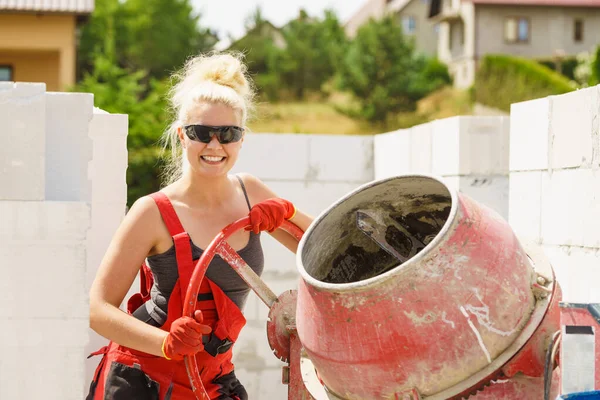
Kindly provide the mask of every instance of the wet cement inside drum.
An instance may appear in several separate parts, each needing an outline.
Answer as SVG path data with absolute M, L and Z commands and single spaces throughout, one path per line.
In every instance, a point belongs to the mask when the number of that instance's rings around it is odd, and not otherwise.
M 449 206 L 439 211 L 422 211 L 404 215 L 398 212 L 390 214 L 390 217 L 407 230 L 416 239 L 425 245 L 429 243 L 437 234 L 442 228 L 450 212 L 450 208 Z M 411 242 L 408 237 L 404 237 L 405 241 Z
M 385 240 L 399 253 L 404 257 L 413 257 L 435 238 L 447 220 L 450 212 L 450 198 L 443 196 L 435 196 L 436 198 L 427 197 L 413 200 L 410 209 L 416 210 L 405 214 L 398 210 L 388 208 L 387 210 L 391 223 L 386 227 Z M 379 275 L 402 264 L 400 260 L 378 247 L 374 248 L 363 233 L 357 229 L 351 233 L 343 232 L 352 236 L 350 242 L 344 250 L 332 260 L 331 268 L 323 281 L 330 283 L 347 283 L 356 282 Z M 440 207 L 436 210 L 419 210 L 420 206 L 430 205 L 437 202 Z

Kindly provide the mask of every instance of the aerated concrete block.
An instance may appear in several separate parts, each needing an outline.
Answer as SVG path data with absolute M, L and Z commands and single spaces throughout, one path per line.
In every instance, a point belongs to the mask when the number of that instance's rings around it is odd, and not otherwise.
M 507 176 L 479 175 L 473 175 L 469 176 L 464 176 L 460 177 L 460 191 L 466 194 L 479 203 L 491 208 L 499 214 L 503 219 L 508 220 L 509 196 L 509 179 Z
M 46 93 L 46 157 L 45 161 L 46 171 L 46 199 L 54 201 L 91 201 L 91 184 L 88 174 L 88 165 L 92 158 L 92 141 L 89 135 L 89 126 L 93 112 L 93 95 L 86 93 Z
M 306 180 L 311 174 L 309 166 L 309 135 L 252 133 L 248 133 L 245 137 L 236 166 L 232 169 L 232 173 L 247 172 L 258 177 L 263 180 L 280 180 L 284 181 L 295 180 Z
M 458 176 L 461 174 L 460 165 L 460 142 L 461 138 L 460 129 L 460 117 L 453 117 L 432 122 L 432 151 L 431 155 L 432 163 L 432 174 L 442 176 Z
M 128 116 L 120 114 L 102 114 L 96 109 L 90 122 L 89 135 L 93 142 L 93 156 L 89 168 L 89 178 L 92 183 L 92 201 L 96 204 L 100 202 L 120 203 L 126 201 L 126 173 L 128 162 L 127 142 Z
M 600 171 L 588 169 L 557 170 L 550 174 L 544 174 L 542 182 L 542 200 L 541 231 L 543 243 L 553 245 L 569 245 L 596 248 L 600 247 L 600 231 L 597 226 L 600 219 Z
M 282 376 L 281 368 L 271 368 L 262 371 L 260 375 L 259 386 L 259 391 L 260 395 L 259 398 L 282 399 L 287 398 L 288 394 L 288 385 L 284 385 L 281 378 Z
M 548 169 L 549 165 L 549 160 L 548 156 L 550 135 L 550 117 L 552 109 L 553 97 L 544 98 L 513 104 L 511 108 L 510 125 L 510 156 L 509 167 L 510 171 L 521 171 L 544 170 Z
M 553 97 L 551 120 L 552 146 L 551 151 L 552 157 L 550 166 L 554 169 L 570 168 L 583 166 L 587 168 L 591 166 L 593 151 L 593 135 L 597 133 L 597 122 L 600 112 L 600 98 L 599 87 L 592 87 Z M 596 132 L 594 132 L 594 124 L 596 124 Z
M 55 242 L 53 245 L 42 242 L 32 243 L 7 242 L 0 246 L 0 259 L 2 263 L 4 277 L 0 282 L 0 318 L 17 318 L 24 315 L 30 318 L 87 318 L 89 313 L 88 294 L 86 290 L 85 279 L 86 247 L 84 243 Z
M 518 236 L 532 241 L 539 244 L 541 240 L 541 205 L 542 199 L 541 195 L 542 175 L 547 173 L 540 171 L 527 171 L 523 172 L 510 172 L 509 197 L 509 216 L 508 220 L 512 228 Z
M 85 386 L 89 386 L 89 381 L 84 387 L 84 362 L 86 354 L 81 346 L 59 347 L 54 343 L 48 341 L 42 345 L 31 347 L 6 347 L 5 342 L 0 348 L 3 356 L 0 360 L 0 399 L 34 399 L 57 400 L 79 400 L 85 398 L 87 391 Z M 32 325 L 31 329 L 42 331 L 42 328 Z M 69 328 L 65 326 L 63 331 L 67 334 Z
M 600 303 L 600 249 L 545 245 L 544 250 L 553 267 L 559 283 L 563 291 L 563 301 L 577 303 Z
M 410 169 L 412 173 L 422 174 L 420 173 L 430 174 L 432 170 L 432 123 L 420 124 L 422 125 L 415 126 L 410 129 L 410 158 L 411 162 Z
M 44 242 L 81 241 L 85 240 L 87 232 L 90 226 L 90 207 L 87 203 L 69 202 L 44 202 L 0 201 L 0 241 L 6 243 L 10 241 L 25 242 Z
M 398 175 L 411 173 L 411 131 L 407 129 L 387 133 L 375 135 L 374 140 L 374 176 L 377 180 Z
M 508 154 L 509 122 L 507 117 L 482 117 L 462 116 L 433 121 L 432 126 L 432 173 L 441 176 L 492 175 L 508 175 Z
M 46 111 L 46 84 L 0 82 L 0 134 L 3 139 L 3 144 L 0 148 L 0 200 L 16 200 L 37 201 L 45 199 L 45 165 L 46 125 L 45 121 Z
M 373 136 L 317 135 L 311 135 L 309 139 L 309 173 L 307 178 L 311 180 L 324 181 L 329 182 L 333 181 L 354 182 L 361 182 L 373 180 L 374 176 L 374 170 L 373 166 L 374 156 Z

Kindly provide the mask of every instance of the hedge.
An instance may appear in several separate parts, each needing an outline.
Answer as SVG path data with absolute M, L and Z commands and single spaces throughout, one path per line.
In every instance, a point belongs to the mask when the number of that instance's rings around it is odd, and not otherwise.
M 578 65 L 578 61 L 576 56 L 563 57 L 560 61 L 561 74 L 571 80 L 575 80 L 575 70 Z M 556 65 L 556 60 L 550 59 L 537 59 L 536 61 L 545 66 L 557 72 Z
M 565 77 L 533 60 L 506 55 L 487 55 L 483 59 L 476 75 L 474 92 L 475 100 L 479 103 L 506 111 L 510 111 L 510 104 L 569 92 L 574 90 L 575 86 Z

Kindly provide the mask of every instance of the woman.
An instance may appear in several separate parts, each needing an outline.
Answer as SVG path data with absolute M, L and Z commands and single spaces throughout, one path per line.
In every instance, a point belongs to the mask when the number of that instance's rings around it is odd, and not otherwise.
M 133 204 L 116 233 L 103 259 L 90 292 L 90 327 L 112 342 L 95 354 L 104 354 L 91 386 L 89 399 L 194 399 L 182 357 L 195 355 L 204 385 L 211 399 L 247 399 L 247 393 L 235 376 L 231 359 L 231 348 L 245 322 L 241 311 L 250 289 L 219 256 L 213 259 L 203 280 L 194 317 L 182 316 L 182 304 L 193 267 L 208 244 L 225 226 L 245 216 L 250 215 L 251 227 L 233 234 L 228 242 L 258 275 L 262 272 L 264 261 L 258 232 L 265 230 L 294 252 L 298 244 L 289 234 L 277 229 L 286 218 L 305 231 L 313 219 L 296 209 L 289 201 L 279 198 L 260 180 L 248 174 L 227 175 L 236 162 L 244 139 L 246 119 L 252 104 L 253 91 L 244 65 L 236 55 L 224 54 L 195 57 L 186 64 L 171 94 L 171 102 L 177 118 L 164 136 L 173 149 L 170 184 L 157 193 L 141 198 Z M 148 284 L 147 291 L 133 297 L 127 305 L 131 315 L 121 311 L 119 307 L 145 259 L 147 263 L 142 271 L 143 285 Z

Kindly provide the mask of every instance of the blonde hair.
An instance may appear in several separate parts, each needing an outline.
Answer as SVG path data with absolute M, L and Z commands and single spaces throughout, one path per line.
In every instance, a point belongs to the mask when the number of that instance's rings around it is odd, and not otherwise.
M 229 106 L 233 109 L 240 112 L 242 125 L 244 128 L 247 120 L 253 109 L 254 88 L 248 74 L 247 67 L 243 62 L 243 54 L 235 52 L 220 53 L 215 52 L 204 55 L 200 55 L 189 59 L 181 70 L 171 77 L 176 83 L 169 92 L 170 106 L 173 116 L 173 121 L 164 133 L 162 139 L 165 148 L 171 147 L 170 159 L 163 174 L 163 182 L 169 184 L 179 179 L 182 173 L 182 151 L 177 133 L 178 128 L 182 127 L 187 122 L 190 112 L 201 103 L 219 103 Z

